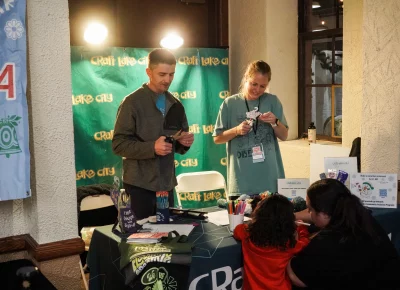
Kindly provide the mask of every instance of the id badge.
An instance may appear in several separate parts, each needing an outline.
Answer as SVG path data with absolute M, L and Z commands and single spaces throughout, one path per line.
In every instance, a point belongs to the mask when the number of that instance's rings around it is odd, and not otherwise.
M 252 149 L 252 153 L 253 163 L 256 163 L 263 162 L 265 159 L 263 148 L 263 146 L 260 142 L 260 144 L 256 144 Z

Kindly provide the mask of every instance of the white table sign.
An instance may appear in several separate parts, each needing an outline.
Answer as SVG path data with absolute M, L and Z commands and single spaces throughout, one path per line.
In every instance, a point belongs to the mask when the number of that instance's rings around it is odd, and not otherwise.
M 340 146 L 336 145 L 318 144 L 310 144 L 310 184 L 320 179 L 320 175 L 324 170 L 324 157 L 348 157 L 350 152 L 350 148 L 344 147 L 340 144 Z
M 299 196 L 305 199 L 306 197 L 306 192 L 310 184 L 310 180 L 305 178 L 302 178 L 298 179 L 278 179 L 278 192 L 283 195 L 289 198 L 294 198 L 298 196 Z
M 352 193 L 360 198 L 363 202 L 365 206 L 379 208 L 397 208 L 397 174 L 366 173 L 355 173 L 350 175 L 350 189 Z
M 332 169 L 341 170 L 346 172 L 350 175 L 352 173 L 357 173 L 357 157 L 325 157 L 324 160 L 324 169 L 326 174 L 328 173 L 328 169 Z

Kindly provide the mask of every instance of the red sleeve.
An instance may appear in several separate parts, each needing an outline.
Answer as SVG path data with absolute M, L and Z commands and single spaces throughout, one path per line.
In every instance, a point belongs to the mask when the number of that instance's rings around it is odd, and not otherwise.
M 299 252 L 306 247 L 309 243 L 309 234 L 308 229 L 307 227 L 303 225 L 299 225 L 296 230 L 297 230 L 298 235 L 298 239 L 296 244 L 294 248 L 293 249 L 293 253 L 295 254 Z
M 234 235 L 233 235 L 235 239 L 240 240 L 244 240 L 245 238 L 247 233 L 245 228 L 245 224 L 240 224 L 237 226 L 236 227 L 234 231 Z

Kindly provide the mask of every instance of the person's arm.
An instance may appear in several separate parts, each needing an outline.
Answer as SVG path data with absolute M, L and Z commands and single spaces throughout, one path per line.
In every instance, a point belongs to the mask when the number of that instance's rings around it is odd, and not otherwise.
M 291 280 L 292 284 L 298 287 L 304 288 L 307 287 L 296 275 L 293 271 L 291 267 L 291 261 L 290 261 L 287 266 L 286 271 L 290 280 Z
M 246 121 L 243 121 L 242 123 L 237 126 L 230 129 L 224 131 L 218 135 L 213 137 L 214 139 L 215 144 L 223 144 L 228 142 L 238 136 L 245 135 L 249 132 L 250 128 L 251 128 Z
M 288 136 L 288 128 L 280 122 L 278 122 L 278 125 L 274 127 L 273 127 L 276 137 L 283 141 L 286 141 Z
M 240 135 L 245 135 L 250 129 L 250 127 L 245 120 L 240 124 L 238 126 L 232 127 L 229 121 L 230 117 L 230 112 L 227 105 L 227 98 L 222 103 L 219 110 L 213 134 L 213 137 L 215 144 L 223 144 L 228 142 Z
M 245 224 L 239 224 L 239 226 L 238 224 L 234 230 L 234 232 L 233 237 L 237 240 L 242 241 L 245 237 Z
M 294 255 L 295 254 L 299 252 L 303 249 L 308 245 L 310 241 L 309 238 L 309 234 L 308 229 L 307 227 L 303 225 L 299 225 L 296 229 L 297 235 L 297 241 L 295 246 L 293 250 Z
M 283 123 L 279 121 L 277 126 L 272 126 L 272 127 L 277 138 L 278 138 L 283 141 L 284 141 L 287 139 L 288 135 L 288 129 Z M 260 115 L 259 119 L 264 122 L 273 125 L 271 124 L 276 124 L 276 122 L 277 118 L 275 114 L 271 112 L 268 112 L 261 115 Z
M 124 157 L 134 159 L 148 159 L 155 158 L 155 145 L 156 141 L 149 141 L 145 142 L 138 140 L 135 134 L 136 122 L 132 106 L 130 106 L 129 102 L 126 97 L 121 104 L 118 110 L 117 116 L 114 128 L 114 133 L 112 141 L 112 149 L 115 154 Z
M 294 213 L 295 217 L 295 220 L 300 220 L 307 223 L 312 223 L 312 222 L 309 211 L 308 209 L 304 209 L 304 210 Z

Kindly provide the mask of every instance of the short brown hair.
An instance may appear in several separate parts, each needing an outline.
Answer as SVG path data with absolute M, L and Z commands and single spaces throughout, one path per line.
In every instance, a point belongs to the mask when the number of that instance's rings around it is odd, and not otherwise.
M 157 48 L 150 52 L 148 56 L 148 68 L 152 69 L 155 66 L 161 63 L 172 65 L 176 65 L 176 60 L 174 55 L 169 50 L 162 48 Z

